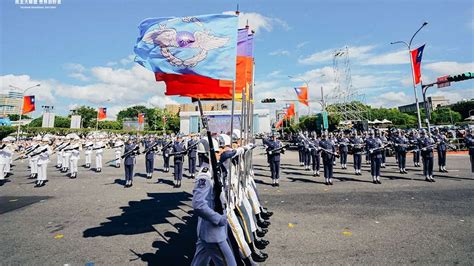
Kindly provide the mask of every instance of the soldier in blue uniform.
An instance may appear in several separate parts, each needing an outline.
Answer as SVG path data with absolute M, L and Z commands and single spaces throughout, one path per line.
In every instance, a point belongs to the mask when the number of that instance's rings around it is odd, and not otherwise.
M 309 142 L 310 144 L 310 152 L 312 160 L 312 164 L 313 176 L 319 176 L 320 174 L 320 152 L 321 152 L 319 148 L 319 140 L 315 132 L 314 131 Z
M 335 146 L 331 140 L 327 138 L 326 132 L 322 132 L 322 139 L 319 143 L 319 145 L 321 149 L 322 154 L 321 155 L 323 163 L 324 170 L 325 184 L 328 185 L 333 185 L 332 181 L 333 175 L 333 164 L 335 156 L 334 157 L 336 150 Z
M 303 141 L 304 147 L 303 151 L 303 155 L 304 169 L 307 171 L 309 171 L 311 167 L 311 155 L 310 144 L 308 138 L 305 138 Z
M 352 144 L 353 161 L 354 165 L 355 175 L 361 175 L 362 154 L 364 150 L 364 145 L 362 138 L 358 136 L 356 131 L 354 131 L 350 140 L 351 146 Z
M 413 153 L 413 158 L 414 166 L 416 167 L 420 167 L 420 161 L 421 153 L 419 149 L 415 149 Z M 412 130 L 414 131 L 411 131 L 411 135 L 409 139 L 411 145 L 415 145 L 418 146 L 418 142 L 419 136 L 418 132 L 416 130 Z
M 435 141 L 438 145 L 437 144 L 438 163 L 440 172 L 448 172 L 446 168 L 446 164 L 447 144 L 447 139 L 445 135 L 441 133 L 440 133 L 438 129 L 434 129 L 434 135 L 433 137 Z
M 467 148 L 469 152 L 471 167 L 471 172 L 474 173 L 474 129 L 470 129 L 464 138 L 465 143 Z
M 171 151 L 172 140 L 171 140 L 167 138 L 166 140 L 163 140 L 162 157 L 163 155 L 163 171 L 165 172 L 169 172 L 169 165 L 170 157 L 169 155 Z
M 144 147 L 147 152 L 145 155 L 145 162 L 147 179 L 152 179 L 152 177 L 154 170 L 154 165 L 155 153 L 157 149 L 156 141 L 154 137 L 150 136 L 148 140 L 144 142 Z
M 407 174 L 406 167 L 406 156 L 408 149 L 409 145 L 409 141 L 405 136 L 404 132 L 402 130 L 398 130 L 397 135 L 394 139 L 394 143 L 396 155 L 398 159 L 398 163 L 399 171 L 402 174 Z
M 381 131 L 379 137 L 379 138 L 385 147 L 386 146 L 388 145 L 388 140 L 386 136 L 386 132 L 385 131 Z M 385 168 L 386 166 L 386 160 L 387 150 L 385 149 L 383 150 L 382 151 L 381 168 Z
M 280 153 L 284 153 L 284 149 L 280 150 L 277 150 L 283 147 L 281 143 L 277 138 L 276 134 L 273 134 L 271 139 L 272 140 L 268 141 L 267 154 L 269 155 L 270 171 L 271 169 L 272 186 L 274 186 L 279 187 L 280 165 Z
M 176 188 L 181 187 L 181 182 L 183 174 L 183 167 L 184 155 L 185 147 L 183 142 L 182 141 L 182 135 L 177 135 L 176 140 L 173 144 L 172 147 L 172 151 L 174 158 L 173 163 L 174 161 L 174 187 Z
M 420 132 L 420 137 L 418 141 L 418 143 L 421 153 L 423 164 L 423 173 L 425 177 L 425 180 L 429 182 L 435 182 L 433 175 L 434 154 L 433 149 L 435 145 L 435 142 L 433 138 L 427 134 L 425 130 L 422 129 Z
M 125 187 L 126 188 L 128 188 L 132 186 L 133 178 L 134 174 L 133 169 L 134 171 L 134 166 L 136 162 L 135 156 L 139 154 L 139 152 L 137 148 L 137 145 L 133 142 L 132 138 L 129 138 L 126 143 L 122 157 L 124 160 L 125 180 L 126 180 Z
M 340 157 L 340 162 L 342 170 L 343 169 L 347 169 L 347 162 L 348 150 L 349 140 L 345 135 L 343 132 L 338 140 L 338 145 Z
M 222 195 L 214 195 L 214 183 L 207 155 L 203 159 L 203 164 L 196 178 L 193 194 L 192 205 L 195 213 L 198 217 L 197 233 L 198 239 L 196 245 L 196 251 L 191 265 L 195 266 L 208 265 L 211 260 L 216 265 L 236 265 L 236 261 L 231 248 L 227 240 L 227 222 L 226 209 L 224 208 L 224 214 L 220 214 L 214 210 L 215 204 L 214 198 Z
M 380 177 L 381 160 L 382 158 L 383 144 L 379 138 L 374 137 L 374 132 L 375 131 L 371 130 L 369 132 L 369 136 L 365 141 L 366 146 L 369 156 L 371 167 L 371 175 L 373 179 L 373 183 L 376 184 L 381 184 Z
M 194 146 L 188 150 L 188 168 L 190 176 L 193 178 L 195 177 L 196 169 L 197 150 L 197 146 L 195 144 L 199 141 L 195 138 L 197 137 L 193 137 L 187 141 L 187 147 L 189 147 Z
M 304 142 L 302 137 L 300 136 L 299 135 L 297 139 L 298 141 L 298 151 L 300 167 L 304 165 Z

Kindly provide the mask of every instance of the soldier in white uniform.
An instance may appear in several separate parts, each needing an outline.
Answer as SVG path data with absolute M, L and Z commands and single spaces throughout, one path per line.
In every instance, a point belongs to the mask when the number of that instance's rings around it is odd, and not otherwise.
M 62 169 L 63 159 L 63 152 L 59 150 L 65 145 L 63 138 L 64 137 L 58 137 L 58 139 L 56 145 L 57 145 L 56 148 L 58 150 L 57 155 L 57 161 L 56 168 L 61 169 Z M 39 137 L 39 140 L 41 140 L 41 137 Z
M 116 168 L 120 168 L 121 159 L 122 147 L 124 146 L 124 142 L 119 138 L 117 138 L 114 143 L 114 147 L 113 145 L 115 156 L 115 164 Z
M 78 168 L 78 161 L 80 158 L 80 149 L 79 140 L 80 140 L 78 137 L 74 139 L 72 144 L 69 148 L 70 152 L 71 152 L 70 161 L 70 178 L 75 179 L 73 178 L 77 178 Z
M 102 168 L 102 164 L 103 150 L 105 147 L 105 145 L 103 141 L 102 142 L 102 137 L 98 137 L 93 147 L 94 147 L 95 152 L 96 166 L 95 168 L 96 172 L 101 172 Z
M 36 155 L 37 153 L 38 157 L 38 163 L 37 161 L 38 169 L 38 174 L 37 181 L 35 187 L 41 187 L 45 185 L 47 180 L 47 166 L 50 160 L 50 156 L 52 153 L 52 151 L 49 145 L 49 138 L 45 137 L 43 137 L 41 146 L 35 154 Z
M 30 171 L 30 179 L 34 179 L 37 178 L 38 172 L 38 167 L 37 163 L 38 159 L 38 156 L 30 156 L 33 154 L 37 152 L 39 147 L 41 146 L 41 137 L 37 136 L 38 137 L 34 137 L 30 147 L 27 149 L 29 150 L 28 152 Z
M 91 164 L 91 157 L 94 143 L 92 141 L 92 137 L 89 136 L 87 139 L 87 142 L 86 140 L 84 148 L 85 160 L 85 168 L 90 168 Z
M 63 149 L 62 150 L 62 160 L 63 160 L 62 164 L 62 168 L 61 172 L 63 173 L 67 173 L 70 167 L 71 147 L 72 143 L 72 139 L 70 138 L 69 137 L 66 141 L 67 143 L 67 147 Z
M 12 150 L 10 145 L 8 145 L 8 141 L 6 144 L 3 140 L 0 146 L 0 186 L 3 186 L 6 181 L 5 176 L 6 178 L 7 168 L 10 164 L 10 159 L 13 153 L 13 150 Z

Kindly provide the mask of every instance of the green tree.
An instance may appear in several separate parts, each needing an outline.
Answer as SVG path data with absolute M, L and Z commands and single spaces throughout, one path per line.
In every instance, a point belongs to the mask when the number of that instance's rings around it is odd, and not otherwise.
M 42 126 L 42 122 L 43 116 L 41 116 L 39 117 L 34 119 L 29 123 L 28 127 L 40 127 Z
M 122 123 L 121 123 L 118 121 L 99 121 L 98 125 L 98 129 L 104 129 L 121 130 L 122 128 Z
M 59 128 L 70 128 L 71 121 L 72 120 L 68 117 L 55 116 L 54 125 L 54 127 Z
M 436 124 L 456 124 L 454 123 L 459 122 L 463 119 L 460 113 L 454 111 L 449 108 L 439 108 L 437 109 L 431 113 L 431 123 Z
M 471 113 L 471 115 L 474 115 L 474 99 L 470 99 L 472 100 L 465 101 L 461 101 L 454 104 L 450 106 L 452 110 L 461 114 L 461 117 L 463 120 L 469 117 L 469 111 L 473 111 Z
M 98 111 L 96 108 L 93 108 L 89 106 L 82 106 L 75 110 L 75 114 L 76 114 L 81 116 L 82 126 L 84 128 L 95 128 L 97 119 Z
M 11 114 L 7 116 L 9 117 L 8 118 L 12 121 L 18 121 L 20 116 L 17 114 Z M 22 119 L 31 119 L 31 117 L 27 115 L 22 115 Z

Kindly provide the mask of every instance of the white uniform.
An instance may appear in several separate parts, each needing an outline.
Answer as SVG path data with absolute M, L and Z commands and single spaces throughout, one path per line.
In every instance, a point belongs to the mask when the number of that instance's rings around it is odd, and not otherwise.
M 93 146 L 93 142 L 88 140 L 85 144 L 85 152 L 84 150 L 85 157 L 85 164 L 90 166 L 91 164 L 91 157 Z
M 79 144 L 74 144 L 69 148 L 71 149 L 70 154 L 71 152 L 70 161 L 70 170 L 71 176 L 76 176 L 78 171 L 78 161 L 80 158 L 80 152 L 79 148 L 80 148 Z
M 71 151 L 69 150 L 71 147 L 72 146 L 68 146 L 63 150 L 63 154 L 62 159 L 63 159 L 62 166 L 63 172 L 66 172 L 70 167 L 70 163 Z
M 114 144 L 114 148 L 115 158 L 116 159 L 115 163 L 117 167 L 120 166 L 121 158 L 122 149 L 124 144 L 125 143 L 121 140 L 117 140 Z
M 98 169 L 102 169 L 102 164 L 103 148 L 100 148 L 105 146 L 103 142 L 100 140 L 94 144 L 95 153 L 96 161 L 96 170 Z
M 0 151 L 0 180 L 4 180 L 5 179 L 5 175 L 8 173 L 10 164 L 10 159 L 13 153 L 11 146 L 7 145 L 2 149 Z
M 31 177 L 33 177 L 37 175 L 38 171 L 38 164 L 37 166 L 38 159 L 38 155 L 34 156 L 30 156 L 33 154 L 37 152 L 40 145 L 37 146 L 37 147 L 30 152 L 29 161 L 30 167 L 30 171 Z M 34 144 L 35 146 L 37 145 L 35 144 Z
M 52 155 L 52 151 L 49 145 L 43 145 L 37 150 L 39 151 L 43 151 L 43 152 L 39 154 L 38 159 L 37 166 L 38 164 L 38 176 L 37 180 L 39 181 L 43 181 L 47 180 L 47 164 L 49 163 L 50 159 L 49 160 L 51 153 Z

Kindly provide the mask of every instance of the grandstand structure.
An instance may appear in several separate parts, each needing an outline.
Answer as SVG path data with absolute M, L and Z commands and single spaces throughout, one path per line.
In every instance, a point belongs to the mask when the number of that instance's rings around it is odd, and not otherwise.
M 360 93 L 359 89 L 354 87 L 352 83 L 351 69 L 349 47 L 347 46 L 342 48 L 335 50 L 333 56 L 333 67 L 335 88 L 332 91 L 327 97 L 326 101 L 330 104 L 330 108 L 328 108 L 329 113 L 340 116 L 344 122 L 354 121 L 362 121 L 367 120 L 369 113 L 367 109 L 363 106 L 365 103 L 365 94 Z

